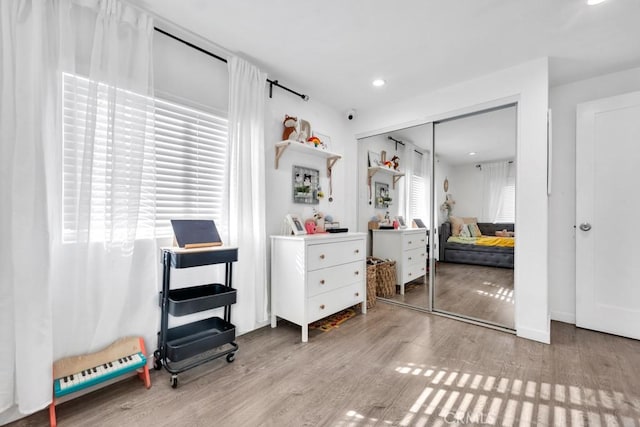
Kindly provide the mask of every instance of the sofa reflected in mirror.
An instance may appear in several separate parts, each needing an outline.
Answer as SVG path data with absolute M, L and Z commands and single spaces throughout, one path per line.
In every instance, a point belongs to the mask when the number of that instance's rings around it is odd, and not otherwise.
M 481 236 L 463 235 L 456 229 L 456 220 L 452 222 L 445 222 L 439 226 L 439 262 L 460 263 L 495 267 L 514 268 L 514 258 L 515 232 L 514 223 L 490 223 L 476 222 Z

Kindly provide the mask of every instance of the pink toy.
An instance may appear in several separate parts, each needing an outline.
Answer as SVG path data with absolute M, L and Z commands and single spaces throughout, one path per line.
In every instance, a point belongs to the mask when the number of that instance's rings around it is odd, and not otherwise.
M 315 222 L 311 221 L 309 221 L 305 223 L 305 228 L 307 232 L 307 234 L 315 234 L 316 232 L 316 226 Z

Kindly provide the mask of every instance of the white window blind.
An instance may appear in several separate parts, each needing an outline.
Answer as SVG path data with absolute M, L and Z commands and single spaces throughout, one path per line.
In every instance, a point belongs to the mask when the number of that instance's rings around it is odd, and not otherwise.
M 114 238 L 110 233 L 117 218 L 114 214 L 118 209 L 114 185 L 140 189 L 140 201 L 137 214 L 136 238 L 171 236 L 170 219 L 212 218 L 220 226 L 223 210 L 223 192 L 225 176 L 225 161 L 228 142 L 226 118 L 173 102 L 126 92 L 126 96 L 113 97 L 113 91 L 125 92 L 103 84 L 92 84 L 88 79 L 65 73 L 63 77 L 63 143 L 64 147 L 63 168 L 63 237 L 65 242 L 79 241 L 86 232 L 88 240 L 97 241 Z M 119 184 L 115 176 L 123 156 L 128 162 L 143 161 L 142 174 L 136 179 L 125 175 Z M 107 137 L 114 127 L 122 131 L 118 138 Z M 83 204 L 90 204 L 90 215 L 82 214 Z M 95 127 L 95 136 L 88 138 L 84 134 Z M 88 106 L 94 103 L 98 102 L 94 115 Z M 152 144 L 141 143 L 145 138 L 154 140 Z M 93 162 L 87 162 L 87 156 L 93 156 Z M 87 127 L 87 120 L 96 124 Z
M 515 222 L 515 193 L 516 189 L 515 174 L 515 167 L 510 163 L 508 178 L 507 179 L 507 183 L 503 188 L 501 194 L 501 204 L 495 220 L 496 223 L 511 223 Z
M 155 170 L 156 188 L 156 233 L 161 232 L 167 235 L 171 234 L 169 219 L 213 219 L 221 229 L 224 205 L 223 196 L 226 168 L 226 156 L 228 144 L 228 122 L 225 118 L 156 98 L 155 122 L 156 160 Z
M 426 155 L 413 150 L 412 151 L 412 170 L 410 184 L 409 217 L 410 215 L 409 222 L 415 218 L 420 218 L 426 225 L 429 221 L 428 210 L 428 200 L 426 170 L 425 163 L 427 162 L 422 158 Z

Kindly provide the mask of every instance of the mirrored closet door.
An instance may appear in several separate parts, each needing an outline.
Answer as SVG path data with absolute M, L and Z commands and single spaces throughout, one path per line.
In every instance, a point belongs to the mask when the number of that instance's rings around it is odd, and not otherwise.
M 514 312 L 514 252 L 516 237 L 515 221 L 517 110 L 516 104 L 436 122 L 433 126 L 434 154 L 434 227 L 438 229 L 437 263 L 433 276 L 433 312 L 453 315 L 507 329 L 515 329 Z
M 358 145 L 359 172 L 358 185 L 358 217 L 359 231 L 368 232 L 368 255 L 393 263 L 393 283 L 380 282 L 377 297 L 387 302 L 405 305 L 422 310 L 430 310 L 429 269 L 430 229 L 432 208 L 430 195 L 431 181 L 431 149 L 433 132 L 431 123 L 421 125 L 360 139 Z

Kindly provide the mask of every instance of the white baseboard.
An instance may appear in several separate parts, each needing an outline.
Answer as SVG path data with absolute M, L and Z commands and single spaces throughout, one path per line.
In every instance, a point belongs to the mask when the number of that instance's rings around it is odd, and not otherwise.
M 576 324 L 576 316 L 575 312 L 552 311 L 551 312 L 551 319 L 555 321 L 564 322 L 562 323 Z
M 548 319 L 548 326 L 546 331 L 542 330 L 533 329 L 518 327 L 516 331 L 517 336 L 523 338 L 547 344 L 550 344 L 550 316 Z

